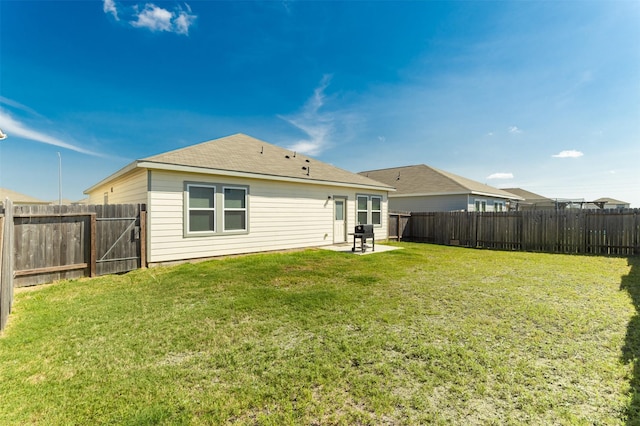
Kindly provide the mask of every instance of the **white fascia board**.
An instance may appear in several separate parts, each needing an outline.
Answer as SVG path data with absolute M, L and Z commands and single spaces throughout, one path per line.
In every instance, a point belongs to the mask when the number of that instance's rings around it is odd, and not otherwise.
M 397 194 L 389 195 L 389 197 L 397 198 L 404 197 L 417 197 L 434 196 L 438 196 L 461 195 L 467 195 L 470 193 L 466 192 L 435 192 L 433 193 L 424 193 L 402 194 Z
M 524 199 L 515 195 L 515 193 L 513 197 L 507 197 L 502 195 L 474 191 L 470 192 L 442 192 L 426 193 L 404 194 L 390 194 L 389 197 L 392 198 L 396 198 L 407 197 L 405 198 L 414 197 L 437 196 L 465 195 L 476 195 L 494 198 L 508 199 L 519 200 L 524 200 Z
M 393 188 L 374 185 L 369 185 L 353 183 L 347 183 L 331 181 L 317 180 L 269 175 L 237 171 L 232 171 L 220 169 L 214 169 L 190 166 L 186 166 L 163 163 L 148 162 L 142 161 L 135 165 L 140 168 L 181 172 L 206 174 L 255 179 L 259 179 L 288 182 L 297 183 L 354 188 L 372 190 L 385 191 L 390 192 L 396 190 Z M 111 177 L 118 177 L 114 175 Z
M 514 194 L 513 193 L 513 197 L 509 197 L 504 195 L 490 193 L 486 193 L 477 191 L 473 191 L 472 190 L 471 195 L 477 195 L 495 198 L 499 198 L 509 200 L 524 200 L 524 198 L 518 196 Z

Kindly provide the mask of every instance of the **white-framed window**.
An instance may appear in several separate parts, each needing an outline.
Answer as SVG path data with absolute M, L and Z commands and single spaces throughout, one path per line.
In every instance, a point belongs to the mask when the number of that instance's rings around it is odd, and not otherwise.
M 186 208 L 187 212 L 186 219 L 187 219 L 186 228 L 188 234 L 209 234 L 216 232 L 216 218 L 215 211 L 216 187 L 212 185 L 196 184 L 186 184 Z
M 224 231 L 247 231 L 247 189 L 243 187 L 223 187 L 223 194 L 224 199 L 223 206 L 223 211 Z
M 501 201 L 495 201 L 494 204 L 494 211 L 498 212 L 502 212 L 506 211 L 506 207 L 505 202 Z
M 217 236 L 225 234 L 245 234 L 249 232 L 249 186 L 241 185 L 230 185 L 218 182 L 213 183 L 207 182 L 184 182 L 184 237 L 202 237 Z
M 359 195 L 357 198 L 357 225 L 364 224 L 368 224 L 368 197 Z
M 371 196 L 371 223 L 374 225 L 382 225 L 382 197 L 376 196 Z
M 475 200 L 475 211 L 478 212 L 486 212 L 487 202 L 486 200 Z
M 372 224 L 376 226 L 382 226 L 382 197 L 373 195 L 357 195 L 356 200 L 356 218 L 357 224 Z

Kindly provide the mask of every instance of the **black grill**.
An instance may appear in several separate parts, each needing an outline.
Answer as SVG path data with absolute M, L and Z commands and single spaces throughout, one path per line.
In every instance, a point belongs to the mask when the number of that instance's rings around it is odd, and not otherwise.
M 375 236 L 372 224 L 364 224 L 362 225 L 356 225 L 353 235 L 353 246 L 352 251 L 355 252 L 356 250 L 356 240 L 360 239 L 360 248 L 361 252 L 365 252 L 367 247 L 366 242 L 367 239 L 372 239 L 372 251 L 375 251 Z

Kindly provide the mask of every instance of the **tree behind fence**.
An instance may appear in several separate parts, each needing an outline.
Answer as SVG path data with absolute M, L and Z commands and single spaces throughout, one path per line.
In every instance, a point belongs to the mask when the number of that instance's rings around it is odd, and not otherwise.
M 555 253 L 574 253 L 616 255 L 633 255 L 640 254 L 640 209 L 627 209 L 625 210 L 595 210 L 531 211 L 485 213 L 477 212 L 413 212 L 405 222 L 403 229 L 394 232 L 405 240 L 471 247 Z M 395 224 L 402 223 L 401 216 L 389 222 Z M 392 217 L 399 214 L 391 213 Z

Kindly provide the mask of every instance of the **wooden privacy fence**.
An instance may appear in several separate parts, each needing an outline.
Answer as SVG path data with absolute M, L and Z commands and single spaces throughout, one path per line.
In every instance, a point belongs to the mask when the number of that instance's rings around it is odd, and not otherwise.
M 482 212 L 415 212 L 403 223 L 406 213 L 390 213 L 390 226 L 389 235 L 405 240 L 471 247 L 555 253 L 575 253 L 613 255 L 640 255 L 640 209 L 612 210 L 569 210 L 558 211 L 548 210 L 486 213 Z M 391 226 L 398 227 L 392 231 Z
M 58 280 L 125 272 L 146 266 L 145 259 L 145 205 L 71 205 L 55 206 L 25 205 L 14 207 L 12 228 L 13 242 L 13 274 L 15 287 L 29 286 L 51 282 Z
M 405 212 L 389 212 L 388 231 L 388 239 L 393 240 L 400 241 L 403 237 L 404 230 L 405 230 L 411 217 L 411 213 Z

